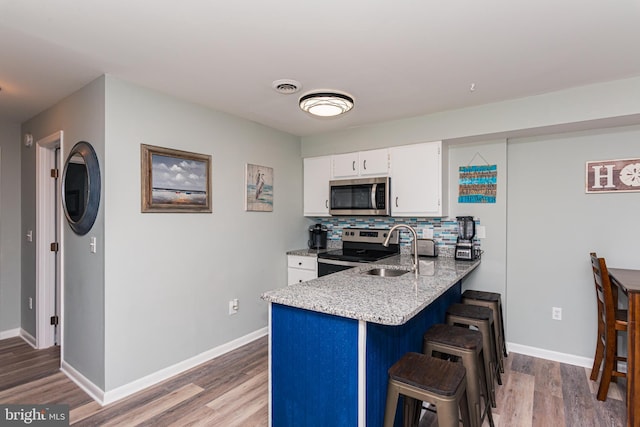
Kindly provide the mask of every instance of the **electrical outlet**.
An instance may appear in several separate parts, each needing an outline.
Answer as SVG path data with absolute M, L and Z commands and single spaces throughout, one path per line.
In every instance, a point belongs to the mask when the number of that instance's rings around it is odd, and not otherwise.
M 562 320 L 562 308 L 558 307 L 552 307 L 552 319 L 555 320 Z
M 232 315 L 237 313 L 239 309 L 239 303 L 238 299 L 233 299 L 229 301 L 229 315 Z

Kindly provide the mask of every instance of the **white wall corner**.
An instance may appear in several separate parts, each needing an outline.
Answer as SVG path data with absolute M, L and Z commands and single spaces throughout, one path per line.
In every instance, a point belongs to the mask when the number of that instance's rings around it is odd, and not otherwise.
M 101 405 L 104 406 L 105 394 L 103 390 L 88 379 L 82 374 L 66 362 L 67 361 L 62 360 L 60 370 L 70 379 L 92 398 Z
M 36 346 L 36 338 L 34 337 L 24 329 L 20 329 L 20 331 L 19 336 L 26 342 L 34 348 L 38 348 Z

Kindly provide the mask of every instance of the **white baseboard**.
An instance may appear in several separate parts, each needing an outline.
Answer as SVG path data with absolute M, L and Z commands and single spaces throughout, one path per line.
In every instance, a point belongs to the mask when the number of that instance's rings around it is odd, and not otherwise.
M 158 371 L 134 381 L 106 392 L 96 388 L 99 393 L 87 390 L 88 387 L 94 387 L 96 386 L 87 380 L 87 388 L 81 383 L 74 380 L 78 385 L 88 393 L 99 403 L 103 406 L 124 398 L 154 385 L 197 366 L 203 363 L 243 346 L 264 336 L 269 332 L 268 327 L 263 328 L 244 336 L 206 351 L 188 359 Z
M 104 400 L 104 391 L 88 379 L 82 374 L 66 362 L 67 361 L 62 360 L 60 370 L 77 385 L 96 401 L 102 405 Z
M 20 328 L 16 328 L 10 330 L 0 331 L 0 340 L 17 337 L 20 336 Z
M 591 358 L 579 356 L 547 350 L 529 346 L 507 342 L 507 347 L 508 351 L 549 360 L 550 360 L 586 368 L 591 368 L 593 365 L 593 359 Z
M 21 338 L 35 349 L 37 349 L 37 347 L 36 338 L 23 329 L 20 329 L 20 334 L 19 334 Z

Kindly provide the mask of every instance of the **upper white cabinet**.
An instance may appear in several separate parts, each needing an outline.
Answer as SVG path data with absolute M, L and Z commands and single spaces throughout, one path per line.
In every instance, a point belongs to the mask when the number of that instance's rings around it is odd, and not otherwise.
M 332 156 L 324 156 L 320 157 L 303 158 L 304 172 L 303 170 L 304 183 L 303 208 L 305 216 L 329 216 L 329 182 L 331 178 L 331 160 Z
M 389 160 L 388 149 L 381 149 L 350 153 L 330 156 L 332 157 L 333 179 L 357 177 L 362 176 L 376 176 L 387 175 L 389 170 Z
M 448 193 L 448 184 L 447 155 L 441 141 L 392 147 L 385 149 L 373 150 L 329 156 L 304 158 L 304 216 L 329 217 L 329 180 L 336 179 L 370 176 L 390 176 L 391 215 L 395 217 L 442 217 L 447 215 Z
M 437 217 L 446 216 L 448 195 L 447 190 L 446 154 L 442 148 L 442 141 L 394 147 L 389 148 L 391 186 L 391 216 L 406 217 Z

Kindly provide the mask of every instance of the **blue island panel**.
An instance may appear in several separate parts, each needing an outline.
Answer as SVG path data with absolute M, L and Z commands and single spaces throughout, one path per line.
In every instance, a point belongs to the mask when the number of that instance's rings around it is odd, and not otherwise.
M 445 322 L 446 309 L 450 305 L 461 301 L 461 282 L 459 282 L 402 326 L 391 326 L 372 323 L 367 323 L 367 345 L 366 356 L 367 396 L 366 427 L 381 427 L 383 423 L 386 398 L 388 375 L 388 369 L 407 352 L 422 352 L 422 336 L 433 324 Z M 397 411 L 395 426 L 402 425 L 399 421 L 401 411 Z M 399 403 L 398 408 L 402 407 Z
M 358 320 L 350 319 L 272 303 L 271 308 L 271 317 L 272 363 L 271 370 L 272 392 L 272 427 L 323 427 L 358 426 Z

